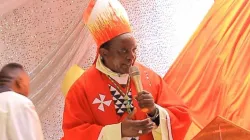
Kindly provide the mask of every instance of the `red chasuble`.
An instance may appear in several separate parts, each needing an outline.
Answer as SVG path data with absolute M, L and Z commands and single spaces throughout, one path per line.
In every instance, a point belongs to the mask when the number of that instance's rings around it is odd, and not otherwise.
M 94 65 L 89 69 L 74 83 L 69 92 L 66 98 L 64 114 L 63 121 L 63 126 L 64 136 L 61 140 L 97 140 L 103 127 L 106 125 L 116 124 L 122 122 L 123 119 L 128 115 L 125 108 L 123 103 L 124 97 L 119 91 L 114 83 L 107 76 L 96 69 L 95 65 Z M 183 104 L 179 97 L 174 93 L 162 79 L 162 78 L 155 73 L 149 69 L 137 63 L 136 65 L 139 69 L 141 74 L 141 78 L 144 90 L 151 92 L 153 96 L 156 103 L 167 111 L 170 117 L 170 121 L 171 125 L 165 124 L 171 126 L 171 132 L 174 140 L 183 140 L 187 130 L 190 124 L 190 120 L 187 109 Z M 132 102 L 133 106 L 137 108 L 137 112 L 135 115 L 135 120 L 141 120 L 147 117 L 146 113 L 141 112 L 137 102 L 134 98 L 137 93 L 135 87 L 131 81 L 131 92 L 128 93 L 129 98 Z M 140 136 L 140 140 L 153 140 L 152 132 L 146 135 Z M 124 90 L 125 93 L 125 89 L 121 89 Z

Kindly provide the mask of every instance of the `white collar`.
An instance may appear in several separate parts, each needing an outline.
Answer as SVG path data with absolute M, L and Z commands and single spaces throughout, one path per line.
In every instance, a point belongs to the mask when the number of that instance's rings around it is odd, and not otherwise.
M 129 77 L 129 74 L 121 74 L 114 72 L 105 66 L 102 61 L 100 56 L 98 56 L 98 58 L 96 62 L 96 68 L 101 72 L 109 76 L 114 79 L 114 80 L 120 84 L 127 84 L 127 81 Z

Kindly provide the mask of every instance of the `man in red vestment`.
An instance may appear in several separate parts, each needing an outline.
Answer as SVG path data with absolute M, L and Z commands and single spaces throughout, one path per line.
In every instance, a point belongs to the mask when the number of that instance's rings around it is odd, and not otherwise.
M 87 70 L 73 85 L 69 91 L 65 103 L 65 107 L 63 121 L 63 127 L 64 135 L 63 140 L 153 140 L 183 140 L 190 123 L 190 118 L 186 107 L 180 99 L 156 73 L 140 64 L 135 62 L 136 56 L 135 52 L 137 47 L 136 42 L 133 36 L 126 11 L 117 0 L 92 0 L 84 13 L 84 21 L 94 38 L 98 47 L 97 56 L 94 65 Z M 141 75 L 141 79 L 144 91 L 139 93 L 136 92 L 136 88 L 134 84 L 130 79 L 129 70 L 132 65 L 136 66 L 139 70 Z M 144 111 L 140 108 L 146 108 L 147 112 Z

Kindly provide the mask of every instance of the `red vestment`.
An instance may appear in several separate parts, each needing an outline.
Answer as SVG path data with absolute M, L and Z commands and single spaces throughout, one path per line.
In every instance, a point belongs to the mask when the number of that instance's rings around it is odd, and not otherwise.
M 63 126 L 64 136 L 63 140 L 97 140 L 102 129 L 106 125 L 116 124 L 121 122 L 129 114 L 125 113 L 121 116 L 118 115 L 115 107 L 115 103 L 112 95 L 110 90 L 110 86 L 115 87 L 115 85 L 111 82 L 107 76 L 96 69 L 95 65 L 94 65 L 89 69 L 74 83 L 66 97 L 65 107 L 63 121 Z M 141 78 L 144 90 L 150 92 L 153 96 L 156 104 L 166 109 L 170 117 L 171 129 L 174 140 L 183 140 L 187 130 L 190 124 L 190 120 L 189 115 L 187 109 L 183 104 L 179 97 L 174 93 L 162 79 L 162 78 L 155 73 L 149 69 L 137 63 L 135 64 L 139 69 L 141 74 Z M 137 101 L 133 99 L 133 105 L 137 108 L 137 112 L 135 115 L 135 119 L 140 120 L 144 119 L 148 116 L 146 114 L 140 111 Z M 140 136 L 140 140 L 153 140 L 152 132 L 146 135 Z M 133 98 L 137 93 L 133 81 L 131 84 L 131 91 Z M 97 104 L 95 100 L 103 101 Z M 103 104 L 105 102 L 108 104 Z

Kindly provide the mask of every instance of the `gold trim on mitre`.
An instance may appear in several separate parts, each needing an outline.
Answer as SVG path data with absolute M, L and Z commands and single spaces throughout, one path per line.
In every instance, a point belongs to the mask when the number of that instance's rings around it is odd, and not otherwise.
M 84 21 L 86 25 L 91 33 L 98 47 L 99 47 L 104 43 L 121 34 L 130 32 L 132 31 L 127 13 L 123 6 L 121 4 L 118 0 L 91 0 L 84 14 Z

